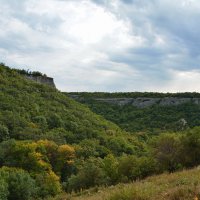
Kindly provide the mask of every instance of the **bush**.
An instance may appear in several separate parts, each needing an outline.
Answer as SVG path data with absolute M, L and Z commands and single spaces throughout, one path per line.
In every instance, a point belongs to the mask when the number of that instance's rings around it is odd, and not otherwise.
M 47 173 L 42 173 L 37 175 L 36 178 L 36 182 L 39 188 L 39 193 L 41 197 L 54 196 L 60 193 L 61 191 L 61 185 L 59 181 L 59 177 L 53 172 L 51 171 Z
M 120 156 L 119 163 L 119 173 L 122 177 L 122 180 L 125 181 L 130 180 L 134 180 L 138 178 L 140 174 L 138 165 L 138 161 L 137 157 L 129 155 L 125 155 L 121 157 Z
M 4 178 L 0 176 L 0 199 L 3 200 L 7 200 L 8 195 L 9 193 L 8 189 L 8 185 L 7 182 L 3 179 Z
M 68 190 L 70 191 L 74 190 L 77 191 L 81 189 L 86 189 L 90 187 L 101 185 L 104 183 L 105 183 L 105 175 L 101 167 L 102 164 L 100 159 L 96 159 L 92 158 L 84 162 L 81 168 L 77 174 L 78 175 L 73 175 L 69 178 L 68 183 Z
M 9 139 L 9 132 L 7 127 L 3 125 L 0 124 L 0 142 L 4 141 L 5 140 Z
M 161 171 L 167 171 L 172 172 L 179 168 L 180 164 L 180 140 L 178 134 L 164 133 L 166 134 L 161 134 L 160 136 L 156 137 L 153 138 L 151 146 L 152 146 L 153 153 L 154 157 L 158 163 Z
M 117 158 L 116 158 L 111 154 L 110 154 L 104 158 L 103 163 L 103 169 L 108 179 L 108 183 L 110 184 L 114 184 L 118 182 L 120 177 L 120 175 L 118 171 L 119 162 L 118 162 Z
M 1 200 L 5 199 L 12 200 L 28 200 L 36 196 L 37 190 L 36 184 L 34 179 L 31 178 L 28 172 L 23 171 L 25 170 L 13 168 L 4 167 L 0 169 L 0 177 L 2 178 L 0 182 L 2 183 L 0 187 L 0 194 Z

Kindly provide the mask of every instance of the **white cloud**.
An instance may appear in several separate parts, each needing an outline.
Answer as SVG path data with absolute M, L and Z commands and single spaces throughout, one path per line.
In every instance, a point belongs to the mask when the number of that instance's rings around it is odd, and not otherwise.
M 179 91 L 178 92 L 192 91 L 195 92 L 200 91 L 200 86 L 199 82 L 200 78 L 200 70 L 185 71 L 181 71 L 173 70 L 171 71 L 173 79 L 165 90 L 167 89 L 167 91 L 175 92 Z
M 200 39 L 199 35 L 200 29 L 198 25 L 200 4 L 199 0 L 177 0 L 173 1 L 167 0 L 136 0 L 132 1 L 128 0 L 95 0 L 44 0 L 40 1 L 30 0 L 22 0 L 18 1 L 10 0 L 0 0 L 0 5 L 2 9 L 0 21 L 0 51 L 2 61 L 15 67 L 29 68 L 40 71 L 54 77 L 58 88 L 67 91 L 148 91 L 152 90 L 157 91 L 193 91 L 198 82 L 200 65 L 200 49 L 199 47 Z M 181 75 L 184 70 L 185 76 Z M 200 87 L 196 89 L 200 92 Z
M 14 48 L 18 45 L 16 52 L 11 47 L 10 54 L 3 54 L 4 60 L 12 64 L 20 66 L 33 66 L 33 70 L 40 70 L 54 77 L 59 88 L 66 90 L 71 90 L 74 83 L 68 84 L 73 73 L 73 82 L 84 82 L 79 80 L 95 77 L 99 80 L 93 83 L 102 84 L 110 81 L 116 72 L 109 71 L 109 64 L 104 72 L 95 67 L 95 62 L 106 61 L 108 58 L 107 53 L 130 47 L 138 38 L 132 37 L 129 33 L 129 25 L 127 21 L 117 19 L 115 15 L 107 10 L 89 1 L 60 1 L 52 0 L 36 1 L 30 0 L 25 2 L 23 19 L 14 15 L 7 16 L 3 16 L 2 20 L 5 24 L 0 28 L 4 34 L 4 38 L 13 42 L 13 44 L 9 44 Z M 55 18 L 59 20 L 59 25 L 47 23 L 55 20 Z M 27 19 L 30 15 L 32 20 Z M 6 37 L 10 34 L 11 38 Z M 91 86 L 90 84 L 86 89 Z M 78 86 L 77 90 L 80 90 Z

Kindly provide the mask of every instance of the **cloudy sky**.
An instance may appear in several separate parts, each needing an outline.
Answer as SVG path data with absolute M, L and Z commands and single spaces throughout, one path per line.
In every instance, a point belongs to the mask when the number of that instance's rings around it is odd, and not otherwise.
M 200 91 L 200 0 L 164 0 L 0 0 L 1 15 L 0 16 L 0 61 L 14 67 L 40 71 L 54 78 L 58 89 L 65 91 L 107 91 L 111 92 L 122 91 L 156 91 L 165 92 Z

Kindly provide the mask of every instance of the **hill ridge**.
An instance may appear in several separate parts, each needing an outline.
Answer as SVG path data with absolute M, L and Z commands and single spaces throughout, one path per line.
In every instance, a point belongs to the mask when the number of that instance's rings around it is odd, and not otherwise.
M 200 103 L 200 98 L 194 97 L 196 98 L 190 97 L 162 97 L 158 98 L 158 97 L 153 98 L 147 97 L 134 97 L 136 98 L 121 97 L 109 98 L 111 97 L 104 98 L 106 97 L 98 98 L 93 97 L 95 98 L 90 97 L 90 99 L 91 99 L 102 102 L 113 104 L 121 106 L 127 105 L 131 105 L 136 107 L 139 108 L 143 108 L 155 105 L 165 106 L 178 105 L 186 103 L 193 103 L 199 105 Z M 76 100 L 84 101 L 85 97 L 83 97 L 76 95 L 68 95 L 72 98 Z

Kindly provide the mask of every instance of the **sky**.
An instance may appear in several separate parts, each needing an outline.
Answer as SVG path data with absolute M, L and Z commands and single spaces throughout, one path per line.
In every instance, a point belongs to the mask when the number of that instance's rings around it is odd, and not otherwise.
M 12 67 L 34 71 L 39 71 L 53 78 L 58 89 L 62 91 L 73 92 L 83 91 L 92 92 L 127 92 L 142 91 L 165 92 L 180 92 L 193 91 L 200 92 L 200 0 L 194 0 L 77 0 L 0 0 L 1 15 L 0 16 L 0 61 Z

